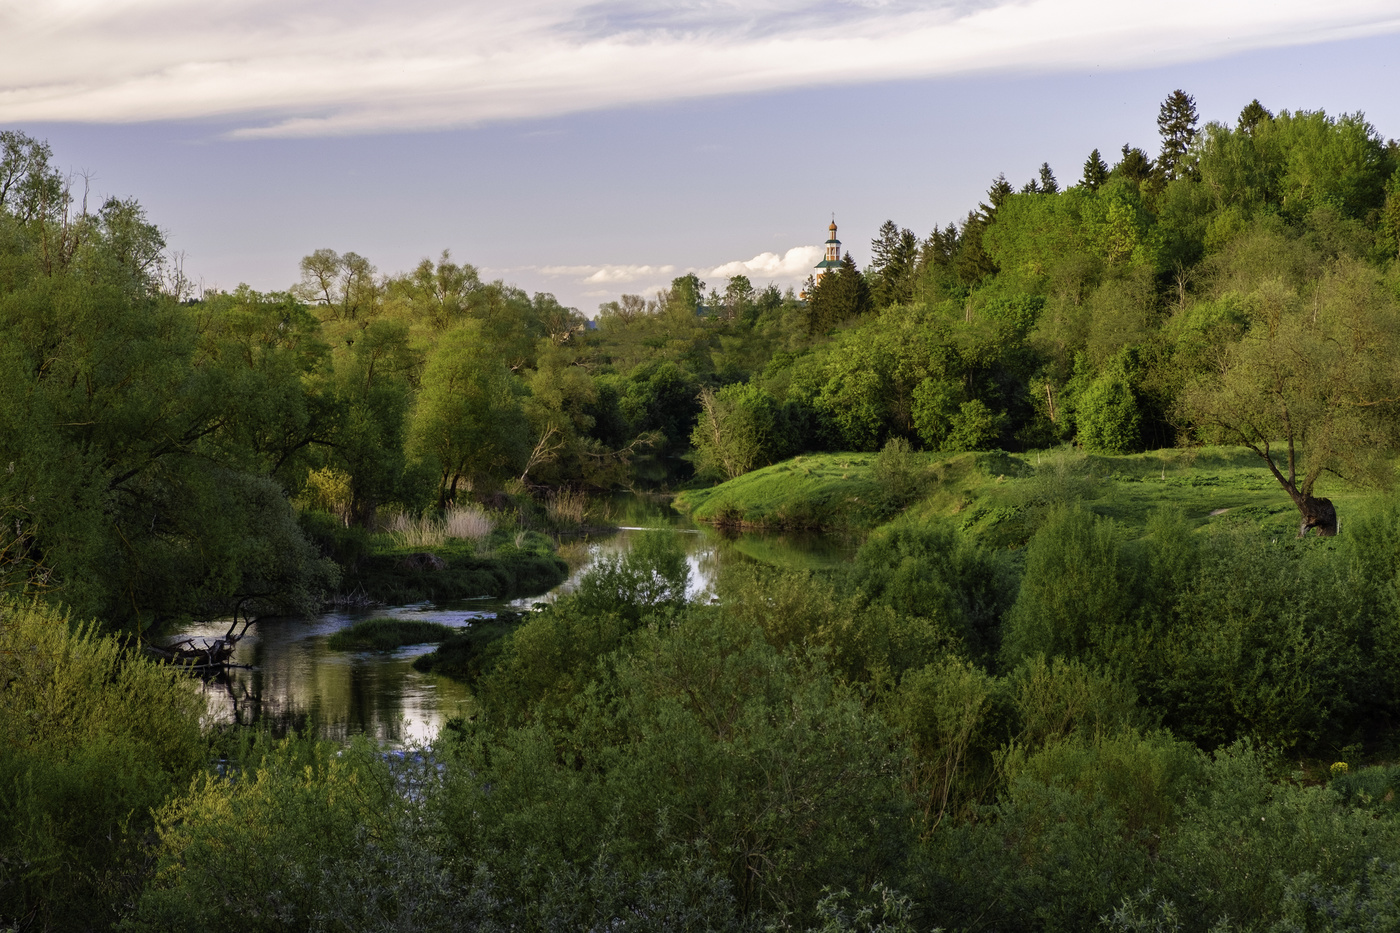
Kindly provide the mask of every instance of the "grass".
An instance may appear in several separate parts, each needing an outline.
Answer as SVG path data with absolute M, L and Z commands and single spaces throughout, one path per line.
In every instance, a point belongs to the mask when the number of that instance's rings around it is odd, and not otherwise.
M 709 489 L 689 490 L 677 496 L 673 506 L 696 520 L 724 525 L 783 530 L 836 530 L 848 528 L 867 528 L 878 522 L 884 512 L 879 488 L 872 475 L 875 453 L 804 455 L 751 472 Z
M 928 453 L 912 455 L 918 474 L 918 491 L 903 511 L 893 508 L 874 476 L 875 454 L 828 454 L 803 456 L 753 472 L 709 489 L 686 491 L 676 498 L 676 507 L 701 522 L 756 528 L 807 528 L 864 533 L 887 521 L 921 523 L 951 521 L 992 547 L 1018 546 L 1026 540 L 1052 505 L 1073 502 L 1118 522 L 1131 538 L 1143 534 L 1150 515 L 1162 509 L 1178 512 L 1198 526 L 1239 523 L 1273 536 L 1296 536 L 1299 518 L 1293 503 L 1258 456 L 1241 448 L 1168 449 L 1122 456 L 1096 455 L 1063 448 L 1029 453 Z M 1334 500 L 1345 529 L 1348 518 L 1368 509 L 1375 492 L 1325 476 L 1314 493 Z
M 391 650 L 407 645 L 443 642 L 457 632 L 457 628 L 433 622 L 386 617 L 380 617 L 360 621 L 348 628 L 335 632 L 328 640 L 328 647 L 338 650 Z

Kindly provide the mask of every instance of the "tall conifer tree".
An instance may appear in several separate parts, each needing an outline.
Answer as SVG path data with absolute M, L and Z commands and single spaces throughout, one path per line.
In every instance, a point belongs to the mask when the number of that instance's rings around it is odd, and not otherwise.
M 1096 191 L 1108 178 L 1109 168 L 1102 158 L 1100 151 L 1096 147 L 1092 151 L 1084 164 L 1083 171 L 1082 186 L 1087 188 L 1091 191 Z
M 1197 114 L 1194 98 L 1178 88 L 1168 96 L 1161 106 L 1157 122 L 1162 141 L 1162 150 L 1156 165 L 1166 180 L 1173 180 L 1189 173 L 1187 158 L 1190 146 L 1197 133 Z

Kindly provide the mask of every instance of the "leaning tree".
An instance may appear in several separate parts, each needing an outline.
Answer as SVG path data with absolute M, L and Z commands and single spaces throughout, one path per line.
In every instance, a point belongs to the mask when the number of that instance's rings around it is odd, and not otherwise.
M 1359 263 L 1339 263 L 1307 293 L 1296 292 L 1277 281 L 1267 282 L 1243 299 L 1250 319 L 1235 339 L 1223 339 L 1210 348 L 1210 367 L 1188 384 L 1181 396 L 1182 413 L 1205 439 L 1244 445 L 1262 458 L 1301 514 L 1300 538 L 1313 528 L 1323 537 L 1337 534 L 1336 510 L 1329 499 L 1313 495 L 1316 483 L 1325 472 L 1357 481 L 1384 480 L 1386 458 L 1400 435 L 1400 311 L 1374 269 Z

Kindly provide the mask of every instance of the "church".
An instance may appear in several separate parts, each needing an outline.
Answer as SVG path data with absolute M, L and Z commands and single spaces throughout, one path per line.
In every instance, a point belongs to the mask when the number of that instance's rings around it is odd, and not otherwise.
M 837 226 L 833 218 L 829 226 L 829 237 L 826 242 L 824 259 L 815 266 L 814 279 L 819 282 L 824 275 L 839 268 L 841 264 L 840 247 L 840 242 L 837 238 Z

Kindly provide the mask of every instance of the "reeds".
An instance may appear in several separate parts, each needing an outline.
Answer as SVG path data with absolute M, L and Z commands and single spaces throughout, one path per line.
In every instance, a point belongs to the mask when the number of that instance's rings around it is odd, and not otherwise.
M 546 515 L 555 527 L 568 527 L 581 525 L 588 511 L 590 503 L 586 493 L 565 488 L 553 491 L 548 497 L 545 506 Z
M 494 526 L 493 520 L 480 506 L 470 505 L 465 507 L 452 505 L 439 518 L 427 513 L 416 517 L 406 513 L 398 513 L 387 522 L 386 531 L 400 547 L 416 549 L 432 549 L 443 546 L 450 539 L 469 540 L 478 545 L 488 537 Z

